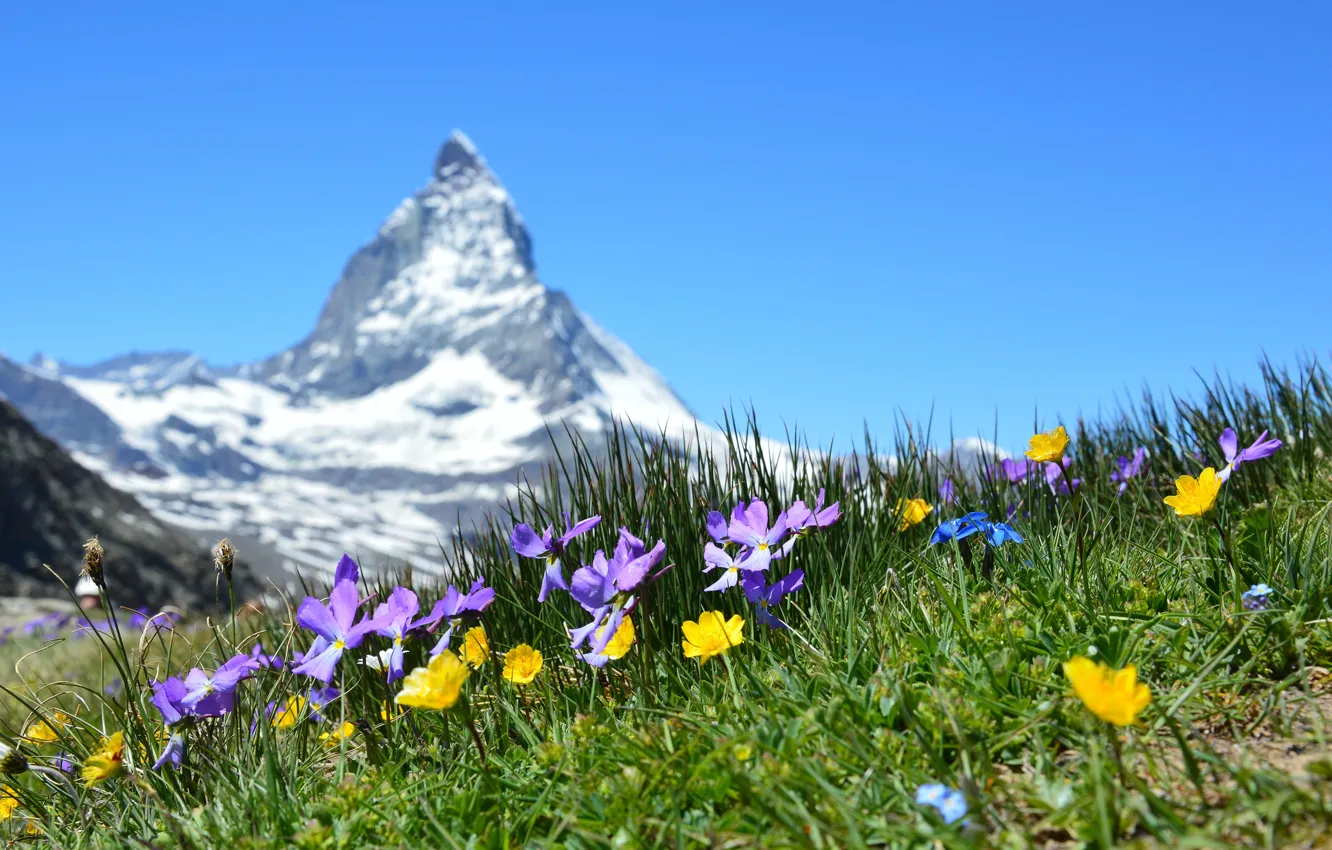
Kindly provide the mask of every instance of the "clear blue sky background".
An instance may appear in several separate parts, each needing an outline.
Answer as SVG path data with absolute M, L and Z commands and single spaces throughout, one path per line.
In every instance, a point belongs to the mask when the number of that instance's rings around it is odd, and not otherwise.
M 1303 349 L 1327 356 L 1332 327 L 1332 4 L 1165 4 L 798 4 L 459 4 L 126 4 L 43 2 L 0 5 L 0 159 L 4 164 L 0 211 L 0 350 L 24 359 L 37 350 L 84 363 L 131 349 L 190 348 L 219 363 L 261 358 L 305 336 L 345 260 L 426 177 L 436 148 L 455 125 L 471 135 L 515 197 L 534 235 L 539 274 L 655 364 L 699 414 L 715 419 L 726 402 L 753 402 L 770 426 L 797 420 L 821 440 L 858 435 L 864 420 L 886 435 L 899 411 L 989 433 L 997 410 L 1005 444 L 1024 440 L 1038 401 L 1043 416 L 1093 414 L 1143 386 L 1194 388 L 1193 368 L 1250 377 L 1261 351 L 1288 363 Z

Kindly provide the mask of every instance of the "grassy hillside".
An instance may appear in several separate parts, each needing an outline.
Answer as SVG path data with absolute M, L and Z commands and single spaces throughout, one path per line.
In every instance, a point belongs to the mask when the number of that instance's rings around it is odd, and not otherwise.
M 1148 398 L 1116 420 L 1069 423 L 1068 470 L 995 468 L 969 476 L 922 451 L 931 435 L 905 432 L 892 448 L 867 445 L 851 456 L 797 451 L 775 458 L 741 422 L 719 456 L 639 434 L 617 433 L 608 460 L 575 450 L 468 545 L 442 552 L 464 594 L 481 577 L 496 596 L 478 617 L 461 616 L 448 653 L 426 671 L 390 684 L 361 660 L 393 648 L 392 638 L 373 634 L 343 655 L 314 719 L 309 691 L 324 684 L 292 670 L 292 654 L 308 650 L 316 635 L 298 623 L 297 606 L 164 630 L 128 624 L 81 639 L 14 635 L 0 650 L 5 687 L 0 733 L 34 768 L 5 778 L 13 793 L 1 831 L 32 846 L 238 847 L 828 847 L 1323 846 L 1332 810 L 1332 677 L 1332 555 L 1327 534 L 1332 493 L 1332 382 L 1317 363 L 1288 374 L 1267 367 L 1263 385 L 1250 390 L 1213 383 L 1198 403 Z M 568 632 L 591 618 L 563 589 L 538 602 L 546 560 L 514 555 L 513 526 L 565 529 L 564 512 L 603 521 L 568 544 L 564 576 L 617 547 L 620 527 L 666 551 L 633 592 L 633 646 L 598 669 L 571 652 Z M 769 628 L 741 588 L 705 592 L 723 571 L 704 572 L 710 514 L 763 499 L 773 520 L 800 498 L 812 507 L 820 488 L 841 510 L 835 523 L 807 529 L 765 572 L 768 583 L 801 571 L 804 583 L 770 611 L 791 628 Z M 247 670 L 225 715 L 164 723 L 151 684 L 199 665 L 209 672 L 258 644 L 287 663 Z M 1233 470 L 1209 511 L 1183 518 L 1164 503 L 1180 477 L 1227 466 L 1217 438 L 1230 426 L 1244 449 L 1264 430 L 1284 445 Z M 1078 656 L 1136 672 L 1151 701 L 1130 689 L 1079 698 L 1063 665 Z M 399 583 L 417 593 L 423 616 L 446 589 L 405 575 L 358 584 L 361 612 L 373 613 Z M 681 642 L 708 643 L 691 625 L 713 610 L 744 621 L 706 662 L 686 655 Z M 990 542 L 984 532 L 930 544 L 938 526 L 979 510 L 1023 538 Z M 505 653 L 523 643 L 542 652 L 542 666 L 528 685 L 504 679 Z M 405 670 L 426 666 L 440 631 L 405 638 Z M 403 693 L 450 704 L 451 674 L 469 671 L 454 704 L 439 710 L 394 703 Z M 174 734 L 185 745 L 180 767 L 152 768 Z M 124 732 L 122 761 L 95 755 L 113 732 Z M 44 716 L 56 741 L 21 740 Z M 463 639 L 483 627 L 486 651 Z

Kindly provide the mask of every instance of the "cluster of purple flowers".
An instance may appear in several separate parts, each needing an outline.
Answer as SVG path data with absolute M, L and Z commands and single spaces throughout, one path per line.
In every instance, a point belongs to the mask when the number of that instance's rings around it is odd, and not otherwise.
M 1132 458 L 1121 456 L 1117 458 L 1117 468 L 1111 472 L 1110 480 L 1117 485 L 1117 495 L 1122 495 L 1127 488 L 1129 481 L 1141 475 L 1145 469 L 1147 449 L 1141 446 L 1136 449 Z
M 994 481 L 1005 482 L 1011 485 L 1021 485 L 1042 477 L 1052 492 L 1062 495 L 1067 495 L 1081 486 L 1082 478 L 1069 479 L 1068 471 L 1072 463 L 1071 458 L 1064 457 L 1061 463 L 1048 462 L 1040 463 L 1021 458 L 1017 459 L 1005 458 L 1000 461 L 998 467 L 986 467 L 985 476 Z
M 564 577 L 562 563 L 568 556 L 566 548 L 569 542 L 600 524 L 601 516 L 593 516 L 571 524 L 567 513 L 564 524 L 568 530 L 557 538 L 550 526 L 539 537 L 528 524 L 517 524 L 511 535 L 511 546 L 521 556 L 546 559 L 547 567 L 538 598 L 543 603 L 553 589 L 563 589 L 592 617 L 588 623 L 570 631 L 571 647 L 583 661 L 597 667 L 604 666 L 609 659 L 604 653 L 625 618 L 637 604 L 640 589 L 665 573 L 668 567 L 654 575 L 649 574 L 665 555 L 666 544 L 660 540 L 650 549 L 626 527 L 621 527 L 615 548 L 609 558 L 601 548 L 595 552 L 591 564 L 577 568 L 567 582 Z
M 486 588 L 484 580 L 476 581 L 465 595 L 452 586 L 427 616 L 416 620 L 420 605 L 414 591 L 398 586 L 372 615 L 362 615 L 362 606 L 371 601 L 358 593 L 359 565 L 345 554 L 337 565 L 328 602 L 307 596 L 297 609 L 297 624 L 316 634 L 308 651 L 293 653 L 290 661 L 264 652 L 261 644 L 226 661 L 213 672 L 194 667 L 183 678 L 174 676 L 152 683 L 152 702 L 173 734 L 154 770 L 165 764 L 180 765 L 184 755 L 184 737 L 178 730 L 200 720 L 224 716 L 234 711 L 237 690 L 242 682 L 262 671 L 278 672 L 288 668 L 323 684 L 313 686 L 305 696 L 309 719 L 322 722 L 321 709 L 340 695 L 338 689 L 329 685 L 345 652 L 357 648 L 372 632 L 390 639 L 391 645 L 384 653 L 366 658 L 367 667 L 385 670 L 390 683 L 404 676 L 404 644 L 408 639 L 433 633 L 445 620 L 449 624 L 431 654 L 447 649 L 452 634 L 463 618 L 479 616 L 494 599 L 494 589 Z M 279 706 L 272 701 L 265 711 L 270 718 Z
M 824 508 L 825 491 L 820 489 L 814 507 L 808 507 L 803 500 L 797 500 L 769 525 L 769 509 L 765 502 L 756 498 L 746 505 L 742 502 L 735 505 L 729 520 L 718 511 L 710 512 L 704 525 L 711 539 L 704 547 L 704 573 L 721 568 L 722 576 L 703 590 L 722 591 L 740 584 L 748 601 L 755 606 L 757 619 L 771 628 L 784 629 L 788 626 L 771 612 L 785 596 L 803 587 L 803 571 L 798 569 L 769 585 L 766 575 L 773 561 L 787 557 L 799 539 L 833 525 L 840 517 L 840 504 L 836 502 Z M 727 550 L 733 546 L 734 554 Z
M 85 616 L 61 612 L 53 612 L 28 620 L 21 628 L 25 637 L 38 637 L 45 641 L 59 640 L 66 631 L 70 638 L 75 640 L 85 638 L 98 631 L 105 632 L 108 628 L 108 622 L 105 618 L 91 619 Z M 142 607 L 131 612 L 128 618 L 128 627 L 135 630 L 141 629 L 151 621 L 158 629 L 172 629 L 180 614 L 173 612 L 161 612 L 151 617 L 148 608 Z M 7 627 L 0 635 L 0 645 L 6 644 L 14 632 L 14 627 Z
M 343 654 L 360 646 L 368 635 L 375 633 L 392 641 L 389 649 L 365 660 L 370 668 L 384 670 L 390 683 L 404 677 L 405 643 L 408 639 L 434 633 L 444 621 L 449 624 L 431 651 L 433 657 L 448 648 L 455 628 L 466 618 L 480 616 L 494 600 L 494 590 L 486 587 L 484 578 L 475 582 L 467 594 L 462 594 L 452 584 L 426 617 L 415 619 L 420 609 L 418 597 L 410 588 L 396 587 L 391 591 L 387 600 L 376 608 L 373 614 L 361 614 L 361 606 L 370 600 L 361 598 L 358 590 L 359 566 L 345 554 L 337 566 L 328 604 L 314 597 L 306 597 L 298 608 L 297 623 L 317 635 L 309 650 L 299 659 L 294 659 L 293 672 L 330 684 Z

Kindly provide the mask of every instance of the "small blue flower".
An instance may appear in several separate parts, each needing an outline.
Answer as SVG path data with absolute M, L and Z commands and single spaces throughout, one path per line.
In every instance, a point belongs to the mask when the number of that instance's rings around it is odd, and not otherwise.
M 1269 605 L 1269 597 L 1276 592 L 1263 582 L 1252 586 L 1242 594 L 1242 601 L 1245 608 L 1251 611 L 1262 611 L 1267 609 Z
M 928 806 L 937 810 L 947 824 L 952 824 L 964 818 L 968 810 L 966 799 L 962 793 L 940 783 L 929 783 L 919 787 L 916 794 L 916 804 L 924 806 Z

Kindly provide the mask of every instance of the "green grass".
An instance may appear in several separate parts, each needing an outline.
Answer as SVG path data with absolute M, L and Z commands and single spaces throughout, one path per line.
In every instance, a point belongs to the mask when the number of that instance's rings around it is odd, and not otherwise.
M 306 688 L 298 676 L 265 673 L 241 686 L 237 713 L 190 729 L 187 767 L 180 772 L 148 770 L 161 745 L 147 682 L 198 663 L 208 667 L 259 639 L 284 655 L 309 643 L 288 609 L 244 614 L 236 621 L 189 625 L 151 641 L 134 634 L 47 645 L 28 638 L 0 647 L 5 679 L 0 734 L 12 744 L 38 707 L 77 715 L 61 743 L 23 748 L 34 764 L 47 765 L 60 748 L 81 761 L 104 731 L 126 730 L 131 770 L 90 790 L 30 773 L 9 778 L 23 805 L 1 829 L 37 846 L 82 847 L 731 847 L 1324 846 L 1332 812 L 1332 753 L 1321 708 L 1332 708 L 1332 547 L 1332 381 L 1312 362 L 1288 374 L 1266 365 L 1263 385 L 1252 391 L 1212 381 L 1199 401 L 1147 399 L 1112 421 L 1069 423 L 1075 474 L 1085 482 L 1073 501 L 1044 489 L 957 481 L 963 502 L 902 533 L 894 507 L 900 498 L 933 497 L 947 471 L 922 451 L 931 434 L 906 431 L 889 450 L 867 444 L 854 453 L 806 452 L 796 436 L 784 453 L 756 440 L 752 421 L 727 421 L 727 443 L 716 452 L 617 430 L 605 455 L 566 433 L 561 460 L 491 523 L 440 552 L 459 582 L 485 575 L 499 593 L 484 622 L 496 657 L 470 676 L 463 708 L 380 718 L 395 689 L 344 660 L 333 717 L 355 721 L 359 732 L 339 749 L 318 742 L 331 724 L 249 725 L 266 703 Z M 564 630 L 587 619 L 565 594 L 535 603 L 543 564 L 513 558 L 506 539 L 516 520 L 542 527 L 563 511 L 606 519 L 573 546 L 583 561 L 613 544 L 619 525 L 667 544 L 668 571 L 634 614 L 640 642 L 600 674 L 571 657 Z M 801 542 L 774 574 L 803 568 L 807 585 L 784 604 L 791 632 L 769 632 L 754 621 L 739 590 L 704 595 L 705 513 L 757 496 L 781 507 L 822 487 L 844 508 L 840 523 Z M 1212 519 L 1179 519 L 1161 503 L 1177 475 L 1220 464 L 1215 435 L 1232 425 L 1246 444 L 1265 427 L 1287 443 L 1274 457 L 1242 468 L 1225 486 Z M 1072 696 L 1060 664 L 1092 650 L 1111 666 L 1135 665 L 1154 696 L 1136 727 L 1111 731 Z M 977 508 L 1001 518 L 1010 503 L 1027 542 L 998 550 L 992 580 L 968 568 L 957 547 L 927 545 L 937 521 Z M 680 624 L 711 608 L 746 616 L 745 643 L 705 665 L 682 655 Z M 970 801 L 969 824 L 949 826 L 914 803 L 915 788 L 935 780 L 962 789 Z M 522 690 L 498 678 L 498 654 L 525 641 L 545 653 L 546 668 Z M 1147 473 L 1118 498 L 1108 473 L 1138 444 L 1152 452 Z M 1245 612 L 1239 595 L 1260 580 L 1278 589 L 1267 612 Z M 428 608 L 442 589 L 406 574 Z M 39 824 L 45 836 L 21 836 L 24 816 Z M 408 667 L 421 663 L 429 644 L 410 647 Z M 127 684 L 114 699 L 102 690 L 116 676 Z M 485 747 L 484 763 L 468 728 L 469 715 Z M 396 581 L 372 582 L 381 599 Z

